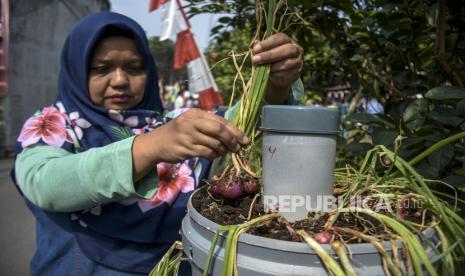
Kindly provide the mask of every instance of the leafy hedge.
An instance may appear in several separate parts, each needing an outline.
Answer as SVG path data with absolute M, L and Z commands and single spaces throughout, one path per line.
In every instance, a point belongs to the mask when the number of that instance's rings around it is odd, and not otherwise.
M 348 162 L 355 162 L 376 144 L 386 145 L 408 160 L 440 140 L 464 130 L 465 110 L 465 90 L 463 90 L 465 78 L 465 0 L 327 0 L 304 1 L 288 0 L 288 12 L 298 14 L 292 27 L 285 31 L 305 49 L 302 78 L 308 95 L 317 95 L 324 98 L 326 87 L 348 83 L 351 87 L 349 115 L 343 124 L 352 136 L 350 140 L 341 139 L 340 155 Z M 254 1 L 242 0 L 213 0 L 207 1 L 189 0 L 190 15 L 207 12 L 224 14 L 214 29 L 208 55 L 211 64 L 224 58 L 233 48 L 237 53 L 248 48 L 244 42 L 254 31 L 251 26 L 255 26 Z M 415 167 L 426 177 L 446 180 L 465 191 L 465 150 L 463 141 L 458 141 L 431 155 Z M 229 94 L 234 78 L 232 62 L 222 62 L 212 69 L 220 87 L 225 87 L 224 96 Z M 356 114 L 356 105 L 362 97 L 376 98 L 385 105 L 386 115 Z M 366 132 L 360 125 L 369 126 L 370 136 Z

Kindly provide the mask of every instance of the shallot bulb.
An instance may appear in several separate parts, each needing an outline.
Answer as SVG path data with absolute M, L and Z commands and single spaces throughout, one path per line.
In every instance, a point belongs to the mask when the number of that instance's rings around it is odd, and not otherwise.
M 259 180 L 250 176 L 240 177 L 234 176 L 228 183 L 227 179 L 220 179 L 215 181 L 214 183 L 210 184 L 210 192 L 214 195 L 222 197 L 229 200 L 235 200 L 244 196 L 256 194 L 259 190 Z
M 243 191 L 242 186 L 240 180 L 233 180 L 231 183 L 225 184 L 222 185 L 221 195 L 226 199 L 230 200 L 234 200 L 242 196 L 243 195 Z
M 259 188 L 258 180 L 257 179 L 249 178 L 250 179 L 246 179 L 243 183 L 243 189 L 246 194 L 254 194 L 258 192 Z
M 225 185 L 221 183 L 218 183 L 210 185 L 210 192 L 215 195 L 221 195 L 222 193 L 222 186 Z
M 314 238 L 318 243 L 323 244 L 329 244 L 331 240 L 332 236 L 332 231 L 330 230 L 325 230 L 325 231 L 318 233 L 314 235 Z

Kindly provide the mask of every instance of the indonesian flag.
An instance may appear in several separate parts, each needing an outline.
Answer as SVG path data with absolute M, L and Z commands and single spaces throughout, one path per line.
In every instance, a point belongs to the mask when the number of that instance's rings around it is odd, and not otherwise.
M 193 36 L 193 35 L 188 28 L 187 30 L 177 33 L 175 48 L 174 69 L 180 69 L 190 62 L 195 60 L 200 57 L 200 51 L 199 51 Z
M 216 106 L 224 104 L 222 99 L 204 56 L 199 49 L 193 35 L 190 30 L 190 24 L 182 8 L 179 0 L 149 0 L 149 12 L 160 9 L 162 18 L 161 28 L 162 32 L 159 40 L 164 40 L 176 36 L 174 65 L 172 66 L 176 69 L 180 69 L 187 65 L 189 81 L 189 88 L 190 92 L 199 94 L 199 104 L 202 109 L 210 110 Z
M 182 9 L 178 4 L 178 0 L 151 0 L 149 3 L 149 12 L 153 11 L 156 9 L 160 8 L 162 20 L 160 28 L 161 28 L 160 40 L 165 40 L 175 36 L 178 33 L 190 29 L 189 22 L 184 18 L 185 16 Z

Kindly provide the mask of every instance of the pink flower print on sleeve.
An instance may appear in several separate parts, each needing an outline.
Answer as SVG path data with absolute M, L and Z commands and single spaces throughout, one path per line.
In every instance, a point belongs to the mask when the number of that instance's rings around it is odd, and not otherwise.
M 195 187 L 195 183 L 192 175 L 192 171 L 187 163 L 174 164 L 164 163 L 160 163 L 157 165 L 158 181 L 158 190 L 152 199 L 148 200 L 139 200 L 138 203 L 141 210 L 145 212 L 158 206 L 165 202 L 171 205 L 178 196 L 180 192 L 186 193 L 192 191 Z
M 66 129 L 66 120 L 64 115 L 55 107 L 45 107 L 41 113 L 28 119 L 22 129 L 18 140 L 21 144 L 23 148 L 36 143 L 41 139 L 47 144 L 56 147 L 61 147 L 65 141 L 72 142 L 72 139 Z
M 83 128 L 89 128 L 91 125 L 86 119 L 82 118 L 80 118 L 79 112 L 71 112 L 69 115 L 70 124 L 76 134 L 77 138 L 80 140 L 82 139 L 83 135 Z
M 182 163 L 177 172 L 177 179 L 176 177 L 175 185 L 184 193 L 190 192 L 191 191 L 195 188 L 195 184 L 194 179 L 192 176 L 192 169 L 186 164 L 188 163 Z

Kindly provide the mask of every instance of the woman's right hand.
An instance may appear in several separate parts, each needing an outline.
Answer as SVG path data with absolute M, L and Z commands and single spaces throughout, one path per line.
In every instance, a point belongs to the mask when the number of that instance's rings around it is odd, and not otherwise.
M 203 157 L 212 160 L 217 157 L 225 155 L 228 152 L 238 152 L 241 146 L 247 144 L 248 140 L 242 132 L 229 121 L 217 115 L 206 112 L 199 109 L 191 109 L 164 125 L 147 134 L 153 138 L 150 150 L 155 162 L 160 162 L 177 163 L 193 157 Z
M 239 152 L 241 145 L 248 144 L 248 138 L 240 130 L 227 120 L 217 115 L 206 112 L 199 109 L 190 109 L 171 121 L 156 129 L 150 132 L 139 135 L 135 138 L 132 150 L 133 158 L 133 167 L 134 171 L 133 178 L 136 181 L 145 175 L 158 162 L 177 163 L 195 157 L 203 157 L 212 160 L 217 157 L 224 155 L 228 152 Z

